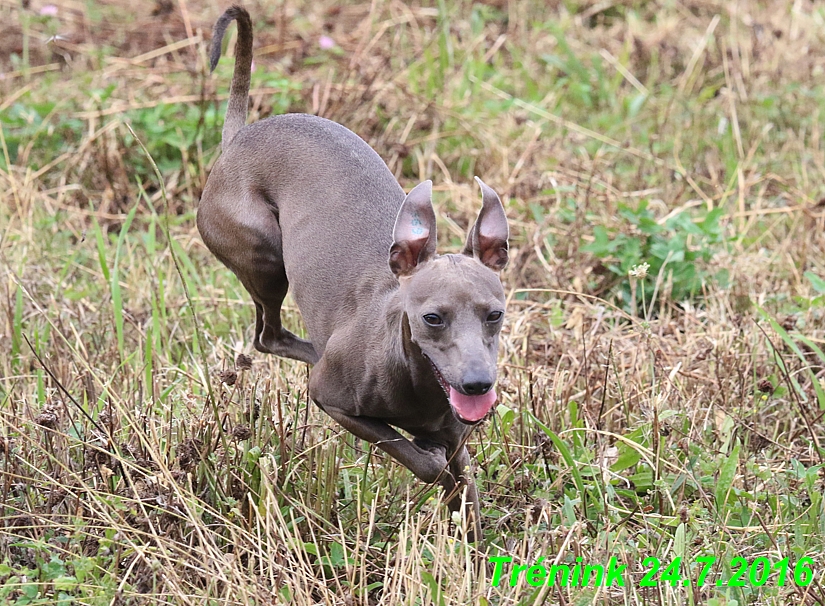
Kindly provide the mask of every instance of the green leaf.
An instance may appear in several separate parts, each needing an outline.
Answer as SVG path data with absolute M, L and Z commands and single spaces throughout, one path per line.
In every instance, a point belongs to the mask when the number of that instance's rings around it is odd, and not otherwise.
M 676 530 L 674 538 L 674 551 L 677 556 L 684 559 L 686 556 L 686 527 L 684 523 L 680 523 Z
M 807 270 L 804 275 L 809 281 L 814 289 L 820 294 L 825 294 L 825 280 L 824 280 L 812 272 Z
M 99 224 L 95 215 L 93 213 L 92 218 L 92 225 L 97 245 L 98 259 L 104 279 L 109 282 L 110 278 L 110 274 L 107 262 L 106 261 L 106 242 Z
M 614 251 L 616 247 L 616 243 L 611 241 L 605 226 L 596 225 L 593 229 L 593 233 L 594 241 L 581 247 L 579 251 L 590 253 L 600 258 L 606 257 Z
M 731 453 L 723 463 L 720 469 L 715 494 L 716 504 L 720 514 L 724 508 L 729 493 L 737 472 L 739 461 L 740 444 L 737 438 Z
M 136 203 L 128 215 L 121 229 L 117 242 L 114 262 L 111 274 L 111 291 L 116 333 L 118 345 L 118 350 L 120 354 L 121 360 L 124 358 L 125 350 L 124 336 L 123 305 L 121 294 L 119 274 L 119 264 L 121 253 L 126 236 L 133 220 L 138 209 L 139 203 Z
M 499 404 L 496 410 L 501 418 L 501 428 L 502 434 L 508 434 L 516 415 L 514 411 L 508 407 L 502 404 Z
M 304 543 L 303 547 L 306 552 L 315 556 L 319 555 L 318 554 L 318 549 L 315 543 Z
M 583 500 L 586 496 L 585 487 L 580 473 L 570 451 L 566 445 L 550 428 L 545 425 L 534 416 L 533 419 L 554 444 L 565 462 L 570 471 L 577 489 Z
M 437 604 L 440 606 L 446 606 L 444 597 L 441 588 L 433 575 L 426 571 L 421 571 L 421 577 L 424 582 L 429 588 L 431 592 L 431 598 L 432 602 Z
M 647 492 L 653 488 L 653 473 L 649 468 L 645 467 L 629 478 L 635 487 L 637 494 L 639 494 Z
M 622 441 L 616 444 L 619 452 L 619 455 L 616 461 L 611 467 L 611 471 L 618 473 L 635 465 L 640 461 L 642 457 L 638 450 L 629 445 L 626 442 Z
M 54 578 L 52 582 L 53 582 L 55 590 L 60 591 L 69 591 L 78 585 L 77 580 L 74 576 L 67 576 L 65 575 Z
M 643 93 L 639 93 L 633 97 L 628 105 L 627 114 L 628 118 L 634 118 L 639 112 L 642 108 L 648 98 L 647 94 Z
M 758 308 L 760 315 L 769 322 L 773 329 L 788 347 L 804 364 L 804 368 L 810 379 L 816 395 L 820 410 L 825 410 L 825 391 L 819 379 L 810 367 L 810 363 L 794 339 L 775 319 L 771 317 L 762 309 Z M 825 355 L 819 347 L 805 337 L 797 334 L 797 338 L 805 343 L 809 346 L 813 346 L 821 359 L 825 359 Z M 794 386 L 801 393 L 802 397 L 806 398 L 804 391 L 799 385 L 795 378 L 792 375 L 791 380 Z
M 572 500 L 565 494 L 562 507 L 562 512 L 565 522 L 569 526 L 574 525 L 576 521 L 576 517 L 574 504 Z

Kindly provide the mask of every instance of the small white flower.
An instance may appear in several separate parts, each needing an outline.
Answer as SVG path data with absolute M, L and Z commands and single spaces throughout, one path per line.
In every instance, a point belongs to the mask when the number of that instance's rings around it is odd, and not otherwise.
M 629 270 L 629 275 L 634 278 L 640 279 L 644 279 L 647 275 L 650 265 L 646 262 L 639 265 L 634 265 L 630 271 Z

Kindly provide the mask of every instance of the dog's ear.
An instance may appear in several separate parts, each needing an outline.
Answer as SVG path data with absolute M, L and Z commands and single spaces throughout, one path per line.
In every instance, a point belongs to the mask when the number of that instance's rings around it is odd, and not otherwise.
M 482 191 L 483 205 L 476 221 L 469 234 L 463 251 L 465 255 L 473 256 L 486 266 L 495 271 L 501 271 L 506 265 L 509 258 L 508 249 L 509 227 L 504 209 L 499 197 L 493 189 L 488 186 L 479 178 L 475 177 Z
M 398 212 L 393 234 L 393 243 L 390 250 L 389 259 L 390 268 L 397 277 L 408 275 L 419 266 L 434 256 L 436 249 L 436 219 L 432 204 L 432 182 L 428 180 L 418 185 L 409 192 Z

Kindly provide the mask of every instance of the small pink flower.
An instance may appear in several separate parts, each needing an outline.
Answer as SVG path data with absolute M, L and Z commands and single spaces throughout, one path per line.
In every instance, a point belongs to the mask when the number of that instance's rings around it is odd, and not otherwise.
M 255 61 L 253 60 L 251 63 L 250 71 L 253 72 L 255 71 L 256 65 Z
M 328 50 L 332 48 L 336 45 L 334 40 L 330 37 L 325 35 L 320 37 L 318 42 L 319 46 L 322 50 Z
M 57 6 L 50 4 L 46 4 L 40 9 L 39 14 L 42 16 L 57 16 L 58 12 Z

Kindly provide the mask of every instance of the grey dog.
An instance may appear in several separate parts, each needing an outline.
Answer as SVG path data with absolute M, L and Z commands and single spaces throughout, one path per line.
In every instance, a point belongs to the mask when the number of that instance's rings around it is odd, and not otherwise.
M 470 540 L 480 532 L 479 502 L 465 440 L 472 428 L 488 414 L 494 404 L 498 342 L 505 311 L 505 294 L 498 274 L 508 262 L 508 223 L 499 196 L 479 179 L 483 206 L 461 254 L 436 255 L 436 221 L 431 199 L 432 183 L 425 180 L 406 195 L 385 164 L 372 148 L 347 128 L 320 117 L 298 114 L 277 115 L 246 126 L 252 55 L 252 24 L 247 10 L 233 5 L 215 23 L 210 61 L 213 71 L 219 59 L 224 31 L 234 19 L 238 25 L 236 60 L 222 139 L 222 154 L 208 178 L 198 209 L 197 226 L 208 249 L 238 277 L 256 304 L 255 346 L 257 350 L 312 364 L 308 394 L 328 414 L 351 433 L 380 447 L 425 482 L 442 484 L 451 511 L 462 510 L 471 518 Z M 308 341 L 283 328 L 279 313 L 289 286 L 308 330 Z

